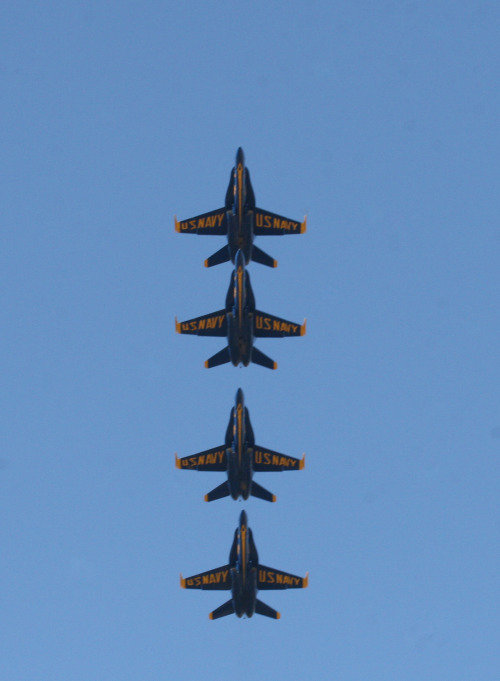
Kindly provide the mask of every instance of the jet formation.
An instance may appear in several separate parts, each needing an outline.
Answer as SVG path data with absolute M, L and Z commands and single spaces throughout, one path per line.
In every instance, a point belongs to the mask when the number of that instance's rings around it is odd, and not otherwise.
M 298 324 L 258 310 L 246 266 L 252 261 L 271 267 L 277 267 L 277 261 L 252 243 L 256 236 L 300 234 L 306 231 L 306 220 L 298 222 L 256 207 L 255 197 L 241 146 L 237 151 L 235 165 L 232 169 L 223 207 L 180 222 L 175 217 L 175 230 L 181 233 L 226 236 L 227 244 L 205 260 L 205 266 L 210 267 L 227 262 L 234 264 L 223 309 L 182 322 L 175 319 L 175 330 L 181 334 L 222 337 L 228 344 L 205 362 L 205 368 L 211 368 L 227 363 L 247 367 L 251 362 L 270 369 L 277 369 L 277 363 L 254 346 L 255 339 L 301 336 L 306 333 L 306 322 Z M 188 456 L 175 457 L 176 467 L 182 470 L 212 471 L 226 473 L 226 480 L 205 495 L 205 501 L 210 502 L 226 497 L 247 500 L 251 496 L 270 502 L 276 502 L 277 497 L 252 479 L 255 472 L 278 472 L 304 469 L 305 455 L 299 459 L 256 445 L 248 409 L 245 405 L 243 390 L 239 387 L 231 411 L 223 445 Z M 278 620 L 281 614 L 257 598 L 258 590 L 303 588 L 308 586 L 308 575 L 301 577 L 261 565 L 246 513 L 242 510 L 230 550 L 228 564 L 187 578 L 180 577 L 181 587 L 188 589 L 219 590 L 232 591 L 230 599 L 209 614 L 211 620 L 233 614 L 250 617 L 255 613 Z
M 205 266 L 209 267 L 230 261 L 234 263 L 238 251 L 242 252 L 247 265 L 251 260 L 270 267 L 277 267 L 277 261 L 252 243 L 255 236 L 298 234 L 306 232 L 306 217 L 302 222 L 291 220 L 279 215 L 256 207 L 254 193 L 250 179 L 249 171 L 246 167 L 243 151 L 240 146 L 237 151 L 235 165 L 232 169 L 223 207 L 180 222 L 175 218 L 175 230 L 183 234 L 222 235 L 227 237 L 228 243 L 205 261 Z
M 248 272 L 245 267 L 245 257 L 240 249 L 235 255 L 235 268 L 231 276 L 224 309 L 182 322 L 175 321 L 177 333 L 204 336 L 227 337 L 227 346 L 204 362 L 207 369 L 230 362 L 235 366 L 239 365 L 248 366 L 250 362 L 272 369 L 277 369 L 277 363 L 254 346 L 254 338 L 273 338 L 289 336 L 303 336 L 306 331 L 306 321 L 302 324 L 291 322 L 256 309 L 255 299 Z
M 181 458 L 176 457 L 176 467 L 183 470 L 218 471 L 227 473 L 227 480 L 205 495 L 205 501 L 210 502 L 230 495 L 234 500 L 241 498 L 245 500 L 252 496 L 271 502 L 276 502 L 276 496 L 251 479 L 254 472 L 278 472 L 304 469 L 305 463 L 305 455 L 300 459 L 285 455 L 263 447 L 256 445 L 248 409 L 245 405 L 243 392 L 240 387 L 236 394 L 235 406 L 232 407 L 223 445 Z
M 187 578 L 180 577 L 181 587 L 188 589 L 217 590 L 231 590 L 231 598 L 209 614 L 209 618 L 213 620 L 235 613 L 239 618 L 245 615 L 250 618 L 255 613 L 275 619 L 280 619 L 280 613 L 256 598 L 258 590 L 279 590 L 291 588 L 304 588 L 308 586 L 308 574 L 303 578 L 282 571 L 267 567 L 259 563 L 259 559 L 252 532 L 248 525 L 246 512 L 242 511 L 240 515 L 239 524 L 235 531 L 233 542 L 230 551 L 228 564 Z

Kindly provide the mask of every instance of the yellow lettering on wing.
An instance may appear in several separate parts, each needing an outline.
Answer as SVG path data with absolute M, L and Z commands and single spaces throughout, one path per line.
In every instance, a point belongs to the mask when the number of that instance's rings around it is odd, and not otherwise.
M 276 227 L 280 230 L 280 222 L 281 222 L 279 218 L 275 218 L 274 221 L 272 216 L 268 214 L 257 213 L 256 218 L 256 226 L 260 228 L 270 229 Z
M 201 576 L 197 574 L 197 576 L 190 578 L 186 579 L 186 585 L 189 587 L 193 587 L 195 588 L 201 586 L 202 582 Z
M 290 334 L 296 334 L 298 327 L 298 325 L 291 323 L 283 321 L 277 320 L 273 320 L 273 330 L 283 333 Z
M 257 329 L 262 330 L 262 329 L 267 330 L 271 330 L 272 326 L 272 322 L 271 318 L 267 317 L 262 317 L 261 315 L 257 315 L 255 319 L 256 327 Z
M 213 228 L 217 226 L 220 227 L 224 218 L 224 212 L 218 214 L 203 216 L 198 218 L 183 222 L 179 223 L 180 231 L 194 231 Z
M 228 569 L 223 571 L 213 572 L 202 576 L 202 584 L 204 585 L 225 583 L 228 573 Z
M 267 570 L 259 570 L 259 581 L 262 583 L 266 583 L 271 584 L 275 583 L 275 573 L 271 571 Z
M 273 228 L 284 231 L 296 231 L 298 227 L 298 223 L 277 217 L 275 217 L 273 221 Z
M 294 457 L 290 457 L 276 453 L 272 454 L 255 448 L 255 464 L 266 464 L 278 467 L 290 469 L 294 469 L 298 467 L 300 461 Z
M 183 333 L 198 332 L 204 330 L 222 328 L 225 319 L 225 315 L 217 315 L 217 316 L 205 318 L 202 318 L 198 320 L 192 320 L 188 322 L 184 322 L 180 323 L 180 332 Z

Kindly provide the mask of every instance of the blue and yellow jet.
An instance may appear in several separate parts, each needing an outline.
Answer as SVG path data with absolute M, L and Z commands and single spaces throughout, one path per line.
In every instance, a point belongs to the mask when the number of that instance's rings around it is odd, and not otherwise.
M 235 167 L 232 169 L 224 207 L 180 222 L 175 217 L 175 230 L 181 233 L 208 235 L 227 235 L 228 244 L 205 260 L 205 266 L 209 267 L 229 261 L 235 263 L 236 252 L 241 249 L 247 265 L 251 260 L 270 267 L 277 267 L 277 261 L 253 244 L 254 236 L 300 234 L 306 232 L 306 219 L 301 223 L 256 207 L 254 194 L 248 169 L 246 168 L 242 147 L 237 150 Z
M 254 338 L 272 338 L 290 336 L 303 336 L 306 331 L 306 322 L 297 324 L 257 310 L 249 275 L 245 268 L 245 259 L 242 251 L 238 251 L 235 258 L 236 266 L 232 274 L 226 298 L 226 304 L 224 309 L 183 322 L 175 321 L 177 333 L 184 334 L 227 337 L 228 345 L 205 362 L 205 367 L 210 368 L 230 362 L 235 366 L 242 364 L 246 366 L 252 362 L 271 369 L 277 369 L 277 364 L 254 346 Z
M 239 388 L 236 395 L 236 403 L 232 408 L 225 438 L 225 444 L 193 455 L 180 458 L 176 457 L 176 468 L 187 470 L 212 471 L 227 471 L 227 480 L 206 495 L 204 500 L 208 502 L 229 496 L 236 500 L 241 497 L 246 501 L 250 495 L 274 503 L 277 497 L 252 480 L 253 472 L 275 472 L 301 470 L 305 465 L 305 455 L 300 459 L 289 456 L 255 445 L 254 431 L 251 425 L 248 408 L 244 404 L 243 390 Z
M 259 564 L 259 560 L 251 529 L 248 526 L 246 512 L 242 511 L 240 516 L 239 525 L 235 532 L 233 543 L 230 552 L 228 564 L 187 578 L 180 577 L 181 587 L 189 589 L 216 590 L 231 590 L 231 599 L 209 614 L 210 619 L 217 619 L 234 613 L 239 617 L 245 616 L 250 617 L 255 613 L 275 619 L 280 619 L 280 613 L 265 604 L 256 597 L 258 590 L 280 590 L 290 588 L 304 588 L 308 586 L 308 574 L 303 578 Z

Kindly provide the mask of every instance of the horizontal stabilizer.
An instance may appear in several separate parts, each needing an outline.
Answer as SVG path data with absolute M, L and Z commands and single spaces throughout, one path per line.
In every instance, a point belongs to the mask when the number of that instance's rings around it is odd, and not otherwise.
M 260 485 L 253 481 L 252 480 L 251 487 L 251 496 L 267 501 L 272 502 L 276 502 L 276 496 L 271 493 Z
M 254 346 L 253 345 L 252 352 L 251 361 L 254 363 L 273 370 L 277 369 L 278 364 L 270 358 Z
M 205 495 L 204 500 L 207 502 L 209 502 L 226 497 L 230 495 L 229 486 L 227 480 L 221 484 Z
M 269 449 L 265 449 L 259 446 L 254 446 L 253 451 L 253 470 L 256 472 L 278 472 L 303 469 L 305 465 L 305 453 L 301 459 L 282 454 Z
M 227 346 L 218 352 L 209 359 L 205 361 L 205 368 L 211 368 L 230 362 L 229 348 Z
M 277 261 L 263 251 L 259 248 L 253 244 L 251 254 L 251 260 L 257 263 L 263 264 L 263 265 L 274 268 L 278 265 Z
M 255 609 L 255 613 L 275 619 L 280 619 L 280 613 L 264 603 L 258 599 L 256 599 Z
M 210 267 L 230 261 L 230 255 L 228 246 L 226 245 L 207 259 L 206 259 L 204 263 L 206 268 Z
M 232 598 L 225 603 L 209 614 L 209 619 L 213 620 L 235 613 Z
M 255 337 L 279 338 L 284 337 L 303 336 L 306 332 L 306 321 L 301 325 L 258 310 L 256 309 L 254 317 L 254 333 Z

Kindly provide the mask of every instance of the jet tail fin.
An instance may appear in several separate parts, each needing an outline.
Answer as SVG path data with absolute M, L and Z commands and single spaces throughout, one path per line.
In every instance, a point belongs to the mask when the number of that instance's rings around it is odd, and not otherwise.
M 251 260 L 258 263 L 262 264 L 266 266 L 275 268 L 278 264 L 277 261 L 263 251 L 259 248 L 253 244 L 252 249 Z
M 227 480 L 220 485 L 215 488 L 207 494 L 206 494 L 204 498 L 206 502 L 213 501 L 230 495 L 229 486 Z
M 271 493 L 260 485 L 253 481 L 252 480 L 251 489 L 250 495 L 270 502 L 276 502 L 276 496 Z
M 205 361 L 205 368 L 211 368 L 230 362 L 229 348 L 227 346 L 218 352 L 209 359 Z
M 235 613 L 232 598 L 225 603 L 219 607 L 209 614 L 209 619 L 213 620 Z
M 280 613 L 264 603 L 258 599 L 256 599 L 255 613 L 275 619 L 280 619 Z
M 230 260 L 229 250 L 228 245 L 224 246 L 218 251 L 204 261 L 205 267 L 210 267 L 227 262 Z
M 277 369 L 277 363 L 270 358 L 254 346 L 253 346 L 252 350 L 252 354 L 251 361 L 254 363 L 270 369 Z

